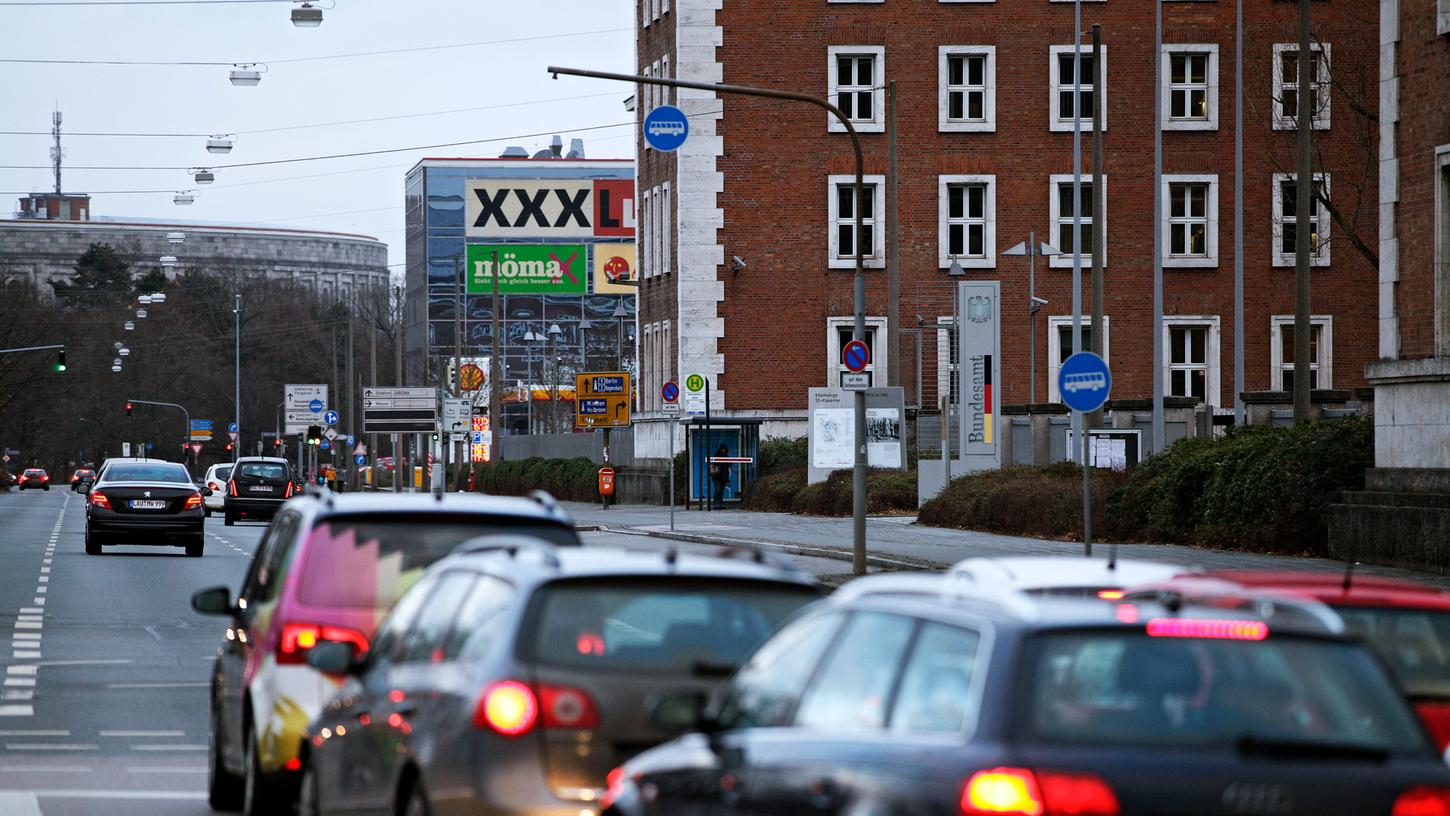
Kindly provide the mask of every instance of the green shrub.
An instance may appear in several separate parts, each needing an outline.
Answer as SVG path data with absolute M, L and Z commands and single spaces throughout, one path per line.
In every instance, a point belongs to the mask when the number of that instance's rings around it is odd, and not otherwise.
M 804 515 L 840 516 L 852 515 L 853 510 L 853 474 L 851 470 L 839 470 L 831 473 L 825 481 L 803 487 L 796 493 L 789 510 Z M 916 472 L 912 471 L 901 471 L 890 469 L 870 469 L 867 478 L 867 512 L 871 514 L 904 513 L 914 512 L 917 504 Z
M 809 441 L 807 437 L 794 438 L 772 437 L 762 441 L 759 446 L 759 467 L 758 472 L 760 476 L 769 476 L 789 470 L 806 468 L 809 460 Z
M 921 524 L 1052 538 L 1081 537 L 1082 495 L 1082 471 L 1076 464 L 1064 462 L 1042 467 L 1018 466 L 976 473 L 953 480 L 946 490 L 922 506 L 918 518 Z M 1106 497 L 1109 491 L 1126 480 L 1126 475 L 1109 471 L 1094 471 L 1093 529 L 1101 531 L 1105 517 Z
M 476 472 L 475 489 L 481 492 L 499 495 L 526 495 L 530 490 L 541 489 L 547 491 L 560 500 L 579 501 L 594 501 L 598 499 L 598 466 L 586 458 L 562 459 L 533 458 L 496 462 L 479 467 Z
M 795 496 L 806 486 L 807 474 L 805 468 L 795 468 L 760 477 L 747 486 L 742 496 L 742 508 L 748 510 L 770 512 L 792 512 Z

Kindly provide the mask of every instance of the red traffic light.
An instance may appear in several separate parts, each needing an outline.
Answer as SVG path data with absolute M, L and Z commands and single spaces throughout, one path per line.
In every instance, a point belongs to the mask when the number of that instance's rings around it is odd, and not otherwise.
M 229 452 L 233 450 L 233 445 L 229 443 L 225 445 L 225 450 Z
M 133 407 L 132 403 L 128 401 L 125 405 L 125 412 L 128 417 L 132 415 L 132 411 Z

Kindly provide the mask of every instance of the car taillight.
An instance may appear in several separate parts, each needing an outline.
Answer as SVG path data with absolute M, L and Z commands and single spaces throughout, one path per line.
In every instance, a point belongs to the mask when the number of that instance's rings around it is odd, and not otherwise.
M 542 724 L 543 728 L 576 729 L 596 728 L 599 723 L 599 712 L 593 700 L 585 691 L 574 688 L 544 684 L 539 687 L 539 693 Z
M 1147 622 L 1146 630 L 1149 636 L 1156 637 L 1196 638 L 1259 641 L 1265 640 L 1269 633 L 1268 625 L 1261 621 L 1226 619 L 1164 618 L 1154 618 Z
M 626 778 L 623 767 L 616 767 L 607 774 L 606 781 L 606 792 L 599 798 L 600 806 L 605 809 L 610 808 L 617 799 L 623 788 L 623 784 Z
M 290 497 L 293 493 L 294 486 L 292 481 L 289 479 L 287 483 L 286 488 L 284 494 L 284 498 Z
M 104 492 L 92 492 L 90 495 L 90 500 L 93 505 L 106 509 L 112 509 L 109 499 Z
M 352 644 L 358 653 L 366 652 L 369 648 L 367 638 L 362 632 L 344 627 L 306 623 L 287 623 L 282 626 L 280 641 L 276 657 L 279 664 L 300 664 L 305 663 L 307 651 L 322 642 L 337 642 Z
M 21 475 L 18 480 L 19 483 L 24 483 L 27 479 L 28 477 L 24 475 Z
M 965 816 L 983 816 L 987 814 L 1011 814 L 1017 816 L 1118 816 L 1121 812 L 1115 793 L 1102 779 L 1093 774 L 1055 771 L 1034 771 L 1029 769 L 1000 767 L 975 773 L 964 786 L 961 802 L 961 813 Z
M 234 479 L 228 482 L 229 488 L 229 492 L 231 496 L 238 496 L 238 490 L 237 485 Z
M 214 492 L 220 490 L 219 485 L 215 482 L 209 482 L 207 486 Z
M 1450 816 L 1450 788 L 1425 786 L 1408 789 L 1396 799 L 1390 816 Z
M 538 720 L 539 712 L 538 700 L 530 687 L 523 683 L 510 680 L 495 683 L 486 688 L 480 697 L 473 716 L 473 724 L 479 728 L 488 728 L 504 736 L 512 737 L 524 735 L 532 729 Z
M 202 506 L 202 497 L 200 493 L 194 493 L 186 499 L 184 509 L 193 509 Z
M 42 481 L 48 481 L 49 478 L 48 475 L 42 475 L 41 478 Z

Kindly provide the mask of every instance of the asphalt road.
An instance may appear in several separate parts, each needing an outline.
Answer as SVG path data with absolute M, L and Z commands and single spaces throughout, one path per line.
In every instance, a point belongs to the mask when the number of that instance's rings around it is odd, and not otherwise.
M 222 621 L 193 613 L 188 600 L 196 589 L 225 583 L 235 595 L 264 526 L 245 523 L 227 529 L 218 517 L 208 520 L 204 558 L 186 559 L 179 548 L 109 547 L 101 558 L 83 554 L 83 497 L 61 486 L 48 491 L 0 493 L 0 632 L 6 641 L 0 647 L 0 816 L 196 816 L 210 812 L 205 802 L 208 672 L 223 629 Z M 662 541 L 635 535 L 585 532 L 586 543 L 649 550 L 714 551 L 709 545 Z M 796 558 L 802 568 L 817 574 L 841 571 L 838 561 Z

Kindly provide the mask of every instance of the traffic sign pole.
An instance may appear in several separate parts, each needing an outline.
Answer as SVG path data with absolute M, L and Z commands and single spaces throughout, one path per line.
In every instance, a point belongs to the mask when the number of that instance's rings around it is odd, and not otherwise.
M 1080 459 L 1083 472 L 1083 539 L 1086 557 L 1092 557 L 1091 498 L 1091 463 L 1086 415 L 1100 409 L 1106 402 L 1111 390 L 1112 379 L 1108 364 L 1097 354 L 1080 351 L 1071 355 L 1058 370 L 1059 398 L 1074 411 L 1074 417 L 1077 421 L 1075 438 L 1080 449 Z

